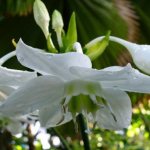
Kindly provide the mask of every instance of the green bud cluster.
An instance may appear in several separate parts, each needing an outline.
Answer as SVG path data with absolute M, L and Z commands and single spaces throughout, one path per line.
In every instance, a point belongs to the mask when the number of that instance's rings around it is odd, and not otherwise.
M 63 28 L 64 26 L 63 18 L 61 14 L 58 10 L 54 10 L 54 11 L 52 14 L 52 28 L 55 32 L 56 33 L 57 41 L 58 42 L 57 46 L 54 45 L 52 40 L 51 37 L 51 33 L 49 33 L 49 30 L 50 16 L 46 7 L 44 3 L 40 0 L 35 0 L 33 9 L 34 17 L 35 20 L 37 24 L 42 30 L 45 36 L 47 42 L 47 46 L 48 50 L 52 53 L 59 53 L 57 52 L 63 53 L 73 51 L 75 50 L 76 52 L 76 49 L 74 49 L 74 44 L 77 43 L 77 34 L 76 19 L 74 11 L 72 14 L 69 22 L 67 31 L 65 32 Z M 108 32 L 104 38 L 94 42 L 90 42 L 86 44 L 83 48 L 84 51 L 82 52 L 84 53 L 89 56 L 92 61 L 96 59 L 103 53 L 107 46 L 109 42 L 109 38 L 110 32 Z M 82 47 L 81 50 L 82 51 Z

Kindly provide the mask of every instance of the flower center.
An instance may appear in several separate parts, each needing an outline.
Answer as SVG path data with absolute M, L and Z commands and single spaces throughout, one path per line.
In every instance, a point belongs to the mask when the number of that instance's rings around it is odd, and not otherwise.
M 68 83 L 66 83 L 65 95 L 65 99 L 64 106 L 67 106 L 68 110 L 73 114 L 80 113 L 84 111 L 85 112 L 90 113 L 88 112 L 94 113 L 99 107 L 98 102 L 97 104 L 97 99 L 96 97 L 100 95 L 101 91 L 101 87 L 99 83 L 97 82 L 90 81 L 85 80 L 81 80 L 77 79 L 79 80 L 74 80 Z
M 73 80 L 68 83 L 66 83 L 65 96 L 76 96 L 81 94 L 86 95 L 97 95 L 98 93 L 98 96 L 100 92 L 101 94 L 101 87 L 99 83 L 97 82 L 87 80 L 83 80 L 77 79 L 78 80 Z

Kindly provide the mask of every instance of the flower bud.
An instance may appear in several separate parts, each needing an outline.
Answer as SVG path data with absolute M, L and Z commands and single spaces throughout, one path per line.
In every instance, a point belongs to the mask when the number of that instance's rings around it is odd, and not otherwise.
M 63 20 L 60 12 L 56 10 L 55 9 L 52 15 L 52 28 L 55 30 L 57 37 L 58 44 L 60 48 L 63 47 L 62 36 L 63 24 L 64 26 L 63 21 Z
M 56 10 L 55 9 L 52 15 L 52 27 L 57 33 L 58 30 L 62 30 L 63 26 L 64 26 L 62 17 L 60 12 Z
M 35 0 L 34 4 L 33 9 L 34 18 L 37 24 L 42 30 L 44 34 L 46 39 L 47 39 L 47 38 L 49 34 L 49 23 L 50 19 L 49 14 L 45 5 L 41 0 Z

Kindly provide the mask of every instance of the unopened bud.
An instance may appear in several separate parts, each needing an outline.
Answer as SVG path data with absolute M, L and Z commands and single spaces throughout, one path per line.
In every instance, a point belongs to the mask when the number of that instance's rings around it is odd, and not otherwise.
M 46 38 L 46 40 L 49 34 L 49 23 L 50 19 L 48 11 L 44 3 L 40 0 L 35 0 L 34 4 L 33 9 L 34 18 L 37 24 L 42 30 Z
M 57 30 L 62 30 L 63 26 L 64 26 L 62 17 L 60 12 L 56 10 L 55 9 L 52 15 L 52 27 L 57 33 Z

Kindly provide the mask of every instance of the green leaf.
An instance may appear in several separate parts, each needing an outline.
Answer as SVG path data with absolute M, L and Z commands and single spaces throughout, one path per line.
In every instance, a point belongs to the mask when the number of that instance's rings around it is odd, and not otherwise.
M 76 26 L 75 13 L 73 12 L 71 16 L 67 32 L 66 37 L 64 37 L 64 43 L 65 51 L 67 52 L 72 50 L 73 46 L 73 45 L 77 40 L 77 31 Z
M 85 52 L 86 50 L 85 54 L 89 56 L 92 61 L 96 59 L 103 53 L 107 46 L 108 46 L 109 42 L 110 31 L 108 31 L 108 32 L 104 38 L 98 41 L 94 42 L 92 42 L 92 41 L 85 45 L 84 50 Z

